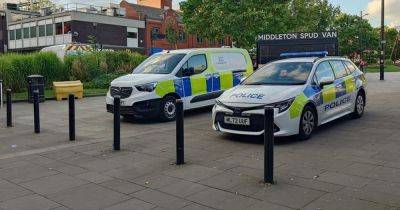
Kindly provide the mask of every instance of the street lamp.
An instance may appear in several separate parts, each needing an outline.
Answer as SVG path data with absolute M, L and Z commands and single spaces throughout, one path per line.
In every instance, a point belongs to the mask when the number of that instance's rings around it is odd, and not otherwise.
M 385 11 L 384 4 L 384 0 L 382 0 L 381 9 L 381 44 L 380 61 L 380 80 L 384 80 L 384 71 L 385 65 L 384 67 L 385 59 L 385 42 L 386 44 L 385 37 L 385 33 L 384 28 L 385 22 L 384 17 L 385 19 L 384 12 Z
M 363 11 L 360 11 L 360 15 L 359 28 L 359 38 L 357 38 L 359 43 L 360 53 L 361 56 L 363 53 L 363 36 L 362 25 L 362 21 L 364 18 L 365 17 L 369 15 L 369 13 L 364 14 Z

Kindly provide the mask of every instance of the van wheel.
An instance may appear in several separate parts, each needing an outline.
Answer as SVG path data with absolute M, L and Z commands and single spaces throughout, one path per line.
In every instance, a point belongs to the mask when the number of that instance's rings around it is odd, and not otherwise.
M 359 92 L 356 99 L 355 103 L 354 112 L 353 111 L 352 116 L 354 119 L 361 118 L 364 113 L 365 107 L 365 99 L 364 95 L 360 92 Z
M 163 98 L 160 104 L 160 119 L 167 122 L 174 121 L 176 117 L 176 98 L 172 96 L 167 96 Z
M 311 106 L 307 105 L 304 109 L 303 111 L 300 119 L 299 132 L 298 138 L 301 140 L 306 140 L 310 139 L 317 125 L 317 116 L 315 110 Z

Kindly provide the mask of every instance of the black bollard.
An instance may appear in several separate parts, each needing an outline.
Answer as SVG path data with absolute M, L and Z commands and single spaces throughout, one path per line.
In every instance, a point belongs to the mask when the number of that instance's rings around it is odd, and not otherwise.
M 266 183 L 273 184 L 274 182 L 273 172 L 274 166 L 274 109 L 270 107 L 265 107 L 264 128 L 265 128 L 264 137 L 264 182 Z
M 7 127 L 12 127 L 12 100 L 11 89 L 7 89 L 6 92 L 7 108 Z
M 40 133 L 40 121 L 39 104 L 39 92 L 40 91 L 36 90 L 34 92 L 34 129 L 35 133 Z
M 119 151 L 120 149 L 120 96 L 115 96 L 114 99 L 114 142 L 113 144 L 114 150 Z
M 176 164 L 179 165 L 180 165 L 184 164 L 184 119 L 183 102 L 181 99 L 177 99 L 179 100 L 176 100 L 176 151 L 177 159 Z
M 69 97 L 69 137 L 70 141 L 74 141 L 75 139 L 75 98 L 74 94 L 70 94 Z

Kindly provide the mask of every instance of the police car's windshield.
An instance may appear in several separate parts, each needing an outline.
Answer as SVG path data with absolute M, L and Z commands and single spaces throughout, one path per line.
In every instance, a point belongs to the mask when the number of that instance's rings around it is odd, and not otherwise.
M 258 70 L 244 81 L 243 84 L 248 85 L 300 85 L 305 84 L 311 71 L 313 66 L 313 62 L 281 62 L 277 63 L 272 63 L 265 66 Z
M 181 60 L 185 57 L 186 54 L 175 54 L 171 53 L 171 54 L 167 53 L 169 54 L 156 54 L 152 56 L 147 59 L 141 64 L 136 68 L 134 69 L 133 74 L 170 74 Z

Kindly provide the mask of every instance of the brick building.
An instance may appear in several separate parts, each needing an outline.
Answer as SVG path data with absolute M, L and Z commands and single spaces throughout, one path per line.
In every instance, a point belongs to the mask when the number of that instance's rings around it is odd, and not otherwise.
M 231 45 L 231 42 L 229 38 L 218 40 L 207 40 L 199 36 L 187 34 L 184 31 L 184 27 L 182 20 L 178 11 L 172 9 L 172 0 L 138 0 L 136 5 L 123 0 L 120 4 L 120 8 L 125 8 L 126 12 L 126 17 L 133 19 L 144 20 L 146 24 L 146 28 L 144 36 L 145 38 L 145 48 L 147 54 L 151 54 L 152 50 L 157 51 L 164 49 L 175 49 L 175 46 L 171 45 L 165 38 L 166 31 L 168 27 L 173 26 L 174 30 L 179 32 L 179 39 L 176 47 L 179 49 L 190 48 L 197 48 L 218 47 Z

